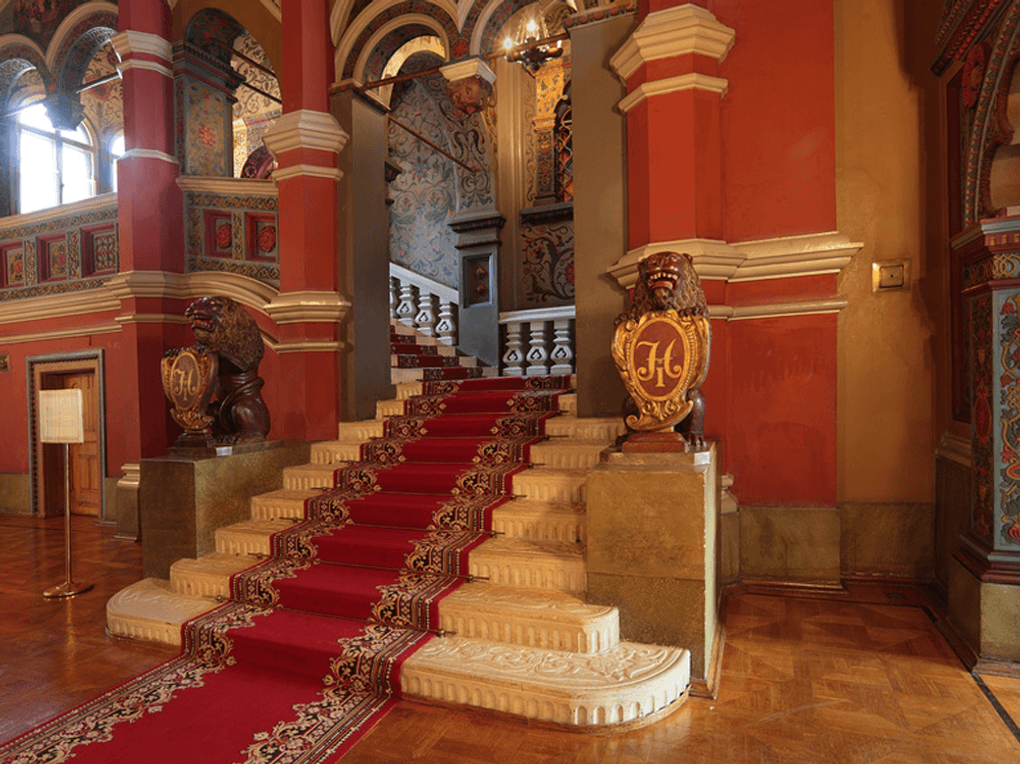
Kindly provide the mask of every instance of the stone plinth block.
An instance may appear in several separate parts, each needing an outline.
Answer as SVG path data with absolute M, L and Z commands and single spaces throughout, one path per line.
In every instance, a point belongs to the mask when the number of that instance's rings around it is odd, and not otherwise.
M 952 624 L 973 650 L 978 660 L 977 669 L 990 668 L 995 664 L 1007 664 L 1013 667 L 1020 661 L 1020 586 L 980 580 L 955 558 L 950 561 L 948 603 L 948 614 Z
M 608 459 L 590 472 L 587 481 L 588 550 L 587 568 L 588 602 L 618 606 L 620 613 L 621 635 L 626 639 L 657 644 L 683 646 L 692 652 L 692 678 L 707 681 L 718 617 L 717 589 L 719 484 L 715 446 L 711 450 L 692 453 L 608 453 Z
M 278 489 L 282 486 L 282 471 L 286 467 L 307 462 L 310 457 L 310 444 L 297 442 L 268 441 L 255 448 L 248 445 L 243 449 L 221 449 L 232 452 L 218 455 L 215 449 L 199 449 L 193 454 L 177 453 L 161 458 L 141 460 L 139 506 L 143 552 L 143 571 L 145 576 L 167 579 L 172 562 L 184 557 L 196 557 L 215 551 L 215 529 L 250 518 L 249 497 Z

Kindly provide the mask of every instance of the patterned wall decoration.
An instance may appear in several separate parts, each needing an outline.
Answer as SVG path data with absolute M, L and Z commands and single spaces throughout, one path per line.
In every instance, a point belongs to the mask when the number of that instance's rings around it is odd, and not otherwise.
M 206 271 L 228 272 L 243 275 L 279 288 L 279 254 L 277 246 L 277 197 L 269 195 L 232 195 L 186 192 L 184 196 L 186 225 L 187 268 L 189 272 Z
M 572 152 L 572 107 L 570 91 L 570 81 L 564 86 L 564 94 L 556 105 L 556 111 L 554 133 L 555 181 L 556 191 L 556 197 L 559 202 L 571 201 L 573 197 Z
M 241 171 L 248 157 L 263 146 L 263 136 L 282 114 L 281 104 L 247 87 L 239 87 L 235 92 L 236 102 L 232 109 L 233 132 L 233 175 L 241 178 Z M 277 77 L 241 59 L 234 58 L 233 67 L 246 82 L 278 99 L 282 97 Z M 262 47 L 251 34 L 246 32 L 235 40 L 233 48 L 243 55 L 271 70 L 272 66 Z
M 521 293 L 525 308 L 557 306 L 572 303 L 575 295 L 574 282 L 574 232 L 572 211 L 569 207 L 564 211 L 568 218 L 551 219 L 522 215 L 521 231 L 522 253 Z
M 409 0 L 386 8 L 375 17 L 358 36 L 343 67 L 343 75 L 337 79 L 348 79 L 354 76 L 354 69 L 361 52 L 368 41 L 382 26 L 394 19 L 407 14 L 416 14 L 428 16 L 436 20 L 443 26 L 451 46 L 451 60 L 458 60 L 468 54 L 467 25 L 465 25 L 465 34 L 459 33 L 456 24 L 443 10 L 431 3 L 418 0 Z M 435 34 L 430 29 L 429 34 Z M 476 6 L 483 5 L 476 2 Z
M 0 301 L 87 290 L 101 287 L 104 278 L 117 271 L 119 260 L 117 224 L 117 206 L 115 201 L 107 206 L 85 212 L 59 215 L 27 225 L 0 229 L 0 253 L 3 269 L 0 273 Z
M 998 502 L 1000 519 L 999 536 L 1002 543 L 1009 547 L 1020 548 L 1020 293 L 1013 293 L 1004 297 L 1002 306 L 999 311 L 999 364 L 1001 368 L 1000 385 L 999 436 L 1001 440 Z
M 993 363 L 992 336 L 991 294 L 986 293 L 969 300 L 970 323 L 974 328 L 970 365 L 972 376 L 972 401 L 974 486 L 971 529 L 981 538 L 991 543 L 995 499 L 993 450 L 994 446 L 994 436 L 992 424 L 992 367 Z
M 455 288 L 458 284 L 459 257 L 454 246 L 457 237 L 448 225 L 456 210 L 456 189 L 455 166 L 451 161 L 397 126 L 390 123 L 388 128 L 389 162 L 402 170 L 390 186 L 390 259 L 418 273 Z M 419 79 L 394 89 L 393 117 L 449 151 L 452 142 L 438 106 Z
M 11 0 L 0 12 L 0 35 L 11 34 L 22 34 L 36 42 L 45 50 L 49 45 L 61 21 L 75 8 L 90 0 Z
M 184 173 L 207 176 L 222 176 L 226 174 L 226 153 L 227 149 L 224 125 L 224 114 L 229 112 L 225 94 L 202 83 L 189 81 L 186 87 L 186 141 L 187 153 Z
M 382 38 L 373 49 L 366 63 L 363 75 L 363 82 L 368 83 L 381 79 L 385 67 L 388 61 L 399 48 L 411 40 L 420 37 L 431 37 L 436 34 L 431 28 L 420 24 L 410 24 L 394 30 Z
M 99 135 L 99 140 L 105 144 L 115 135 L 123 130 L 123 92 L 121 80 L 117 79 L 91 88 L 82 93 L 82 103 L 86 116 Z M 85 82 L 91 82 L 116 72 L 116 67 L 119 62 L 116 53 L 108 46 L 97 52 L 89 65 L 85 75 Z

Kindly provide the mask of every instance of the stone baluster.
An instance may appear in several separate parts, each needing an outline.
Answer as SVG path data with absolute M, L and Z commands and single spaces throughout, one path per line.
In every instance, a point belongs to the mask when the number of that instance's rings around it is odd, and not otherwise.
M 400 283 L 398 279 L 394 277 L 389 277 L 389 313 L 391 322 L 397 321 L 397 308 L 400 302 Z
M 441 301 L 439 311 L 439 319 L 435 327 L 436 334 L 440 342 L 448 346 L 456 346 L 457 324 L 457 319 L 456 306 L 454 302 Z
M 524 355 L 522 348 L 521 332 L 522 328 L 521 322 L 507 322 L 506 327 L 506 350 L 502 357 L 504 376 L 518 377 L 524 375 Z
M 423 289 L 419 289 L 418 311 L 415 316 L 414 322 L 420 332 L 428 336 L 434 336 L 434 328 L 436 324 L 436 310 L 435 308 L 436 296 Z
M 417 295 L 416 294 L 417 290 L 414 285 L 408 282 L 403 282 L 400 286 L 399 302 L 396 308 L 395 313 L 396 318 L 406 326 L 413 328 L 415 323 Z
M 549 358 L 553 364 L 550 370 L 550 374 L 573 374 L 573 361 L 574 355 L 572 347 L 570 326 L 571 318 L 555 319 L 553 325 L 553 348 Z
M 547 349 L 547 322 L 543 320 L 528 322 L 530 334 L 530 347 L 526 356 L 527 365 L 526 376 L 536 376 L 548 374 L 548 363 L 549 355 Z

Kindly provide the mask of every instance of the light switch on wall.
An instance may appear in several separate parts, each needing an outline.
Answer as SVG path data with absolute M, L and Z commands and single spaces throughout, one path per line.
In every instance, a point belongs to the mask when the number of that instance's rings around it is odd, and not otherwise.
M 907 261 L 888 261 L 881 263 L 873 263 L 873 276 L 872 280 L 873 291 L 899 290 L 907 288 L 908 275 Z

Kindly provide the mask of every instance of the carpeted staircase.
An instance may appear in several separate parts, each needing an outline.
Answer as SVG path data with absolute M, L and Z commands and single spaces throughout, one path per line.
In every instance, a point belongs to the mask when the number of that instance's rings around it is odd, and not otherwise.
M 399 383 L 397 400 L 379 402 L 375 421 L 339 424 L 337 441 L 314 444 L 311 464 L 285 469 L 282 489 L 252 498 L 252 519 L 217 530 L 217 553 L 173 564 L 169 581 L 147 579 L 119 593 L 108 603 L 108 629 L 114 634 L 177 644 L 182 623 L 205 613 L 182 630 L 186 647 L 222 653 L 225 633 L 234 662 L 311 678 L 320 696 L 305 699 L 312 711 L 280 721 L 269 740 L 304 729 L 300 736 L 336 753 L 347 749 L 400 694 L 465 704 L 562 724 L 584 726 L 634 721 L 655 713 L 682 697 L 689 684 L 689 654 L 685 650 L 620 642 L 617 609 L 586 604 L 584 489 L 586 472 L 621 431 L 618 420 L 580 420 L 574 417 L 570 378 L 481 378 L 472 366 L 436 365 L 426 343 L 408 341 L 409 332 L 393 333 L 394 357 L 423 359 L 394 368 L 442 378 Z M 329 701 L 355 707 L 345 722 L 330 721 Z

